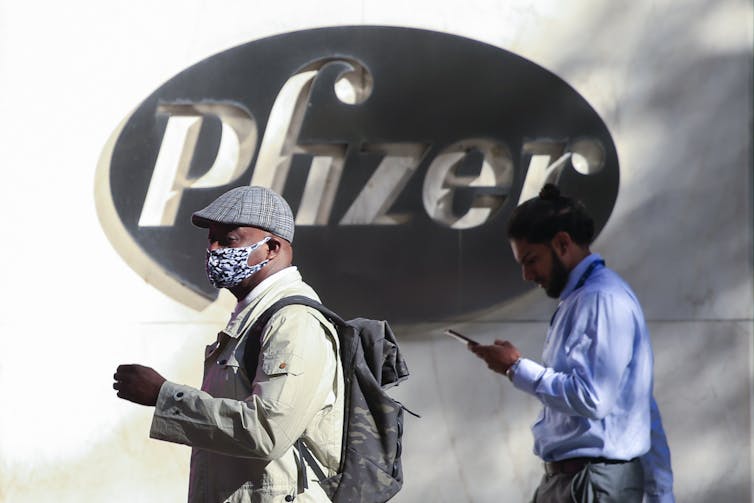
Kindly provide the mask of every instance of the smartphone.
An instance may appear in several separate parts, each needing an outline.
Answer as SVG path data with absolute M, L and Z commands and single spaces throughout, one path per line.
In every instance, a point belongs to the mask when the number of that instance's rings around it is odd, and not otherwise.
M 451 329 L 446 329 L 445 334 L 465 344 L 479 345 L 479 343 L 476 341 L 458 332 Z

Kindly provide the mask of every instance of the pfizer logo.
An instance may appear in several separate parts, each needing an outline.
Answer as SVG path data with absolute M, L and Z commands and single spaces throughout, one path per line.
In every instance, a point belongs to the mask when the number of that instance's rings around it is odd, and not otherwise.
M 190 215 L 228 189 L 244 184 L 263 185 L 280 192 L 289 202 L 295 215 L 294 262 L 327 304 L 347 317 L 364 316 L 410 321 L 457 318 L 494 306 L 527 289 L 506 240 L 505 227 L 511 210 L 550 180 L 585 203 L 601 230 L 612 211 L 618 192 L 619 170 L 615 145 L 602 119 L 575 90 L 553 73 L 510 52 L 462 37 L 417 29 L 360 26 L 326 28 L 289 33 L 247 43 L 207 58 L 176 75 L 139 104 L 108 145 L 98 175 L 98 211 L 108 236 L 127 261 L 144 277 L 171 296 L 199 308 L 218 296 L 204 275 L 205 231 L 191 226 Z

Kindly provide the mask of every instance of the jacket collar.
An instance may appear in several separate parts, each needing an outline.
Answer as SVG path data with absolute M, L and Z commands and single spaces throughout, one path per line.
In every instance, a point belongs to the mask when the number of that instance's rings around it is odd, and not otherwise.
M 260 300 L 272 292 L 280 289 L 297 281 L 302 281 L 302 277 L 295 266 L 290 266 L 275 273 L 264 280 L 251 291 L 245 298 L 240 300 L 233 312 L 230 319 L 223 332 L 229 336 L 235 338 L 239 337 L 245 328 L 244 319 L 252 319 L 252 317 L 247 315 L 253 312 L 258 305 Z

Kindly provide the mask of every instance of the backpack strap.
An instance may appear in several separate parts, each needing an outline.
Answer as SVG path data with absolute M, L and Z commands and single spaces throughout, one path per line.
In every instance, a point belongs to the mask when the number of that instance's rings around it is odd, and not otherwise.
M 258 364 L 259 354 L 261 350 L 261 336 L 264 328 L 275 313 L 284 307 L 295 304 L 307 306 L 316 309 L 326 318 L 334 324 L 341 326 L 345 325 L 345 321 L 337 314 L 317 301 L 308 297 L 301 295 L 293 295 L 278 300 L 269 307 L 257 318 L 249 329 L 243 357 L 243 363 L 250 381 L 253 381 Z M 251 313 L 250 311 L 243 323 L 244 325 Z
M 243 365 L 251 382 L 253 381 L 258 365 L 259 355 L 261 351 L 261 341 L 264 328 L 275 313 L 284 307 L 295 304 L 307 306 L 318 310 L 324 317 L 337 326 L 345 326 L 345 322 L 340 316 L 314 299 L 301 295 L 293 295 L 278 300 L 269 307 L 257 318 L 249 329 L 243 356 Z M 298 491 L 302 492 L 308 488 L 308 478 L 306 472 L 306 463 L 310 466 L 320 481 L 324 480 L 326 476 L 310 451 L 300 437 L 294 444 L 298 454 L 297 464 L 298 468 Z M 249 312 L 243 321 L 242 326 L 247 322 L 251 312 Z
M 305 444 L 303 439 L 299 438 L 295 444 L 297 448 L 299 453 L 314 472 L 320 481 L 324 481 L 327 477 L 320 467 L 318 463 L 311 452 Z M 306 470 L 304 466 L 303 471 L 304 478 L 306 475 Z

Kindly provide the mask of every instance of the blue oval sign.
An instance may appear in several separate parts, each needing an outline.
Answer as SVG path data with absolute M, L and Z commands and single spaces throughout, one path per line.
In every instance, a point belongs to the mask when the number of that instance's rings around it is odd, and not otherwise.
M 98 206 L 103 225 L 120 252 L 134 265 L 136 254 L 151 266 L 135 267 L 159 288 L 196 306 L 217 297 L 203 271 L 205 232 L 190 225 L 190 214 L 230 188 L 245 184 L 269 186 L 286 197 L 296 217 L 295 262 L 326 303 L 347 317 L 359 315 L 405 321 L 452 318 L 490 307 L 526 290 L 504 232 L 510 209 L 536 193 L 547 180 L 557 183 L 565 193 L 581 199 L 596 219 L 598 231 L 605 225 L 615 203 L 619 182 L 618 157 L 610 134 L 601 118 L 577 92 L 556 75 L 510 52 L 462 37 L 416 29 L 360 26 L 317 29 L 285 34 L 247 43 L 205 59 L 172 78 L 141 103 L 120 129 L 100 175 Z M 113 236 L 126 233 L 129 244 Z

